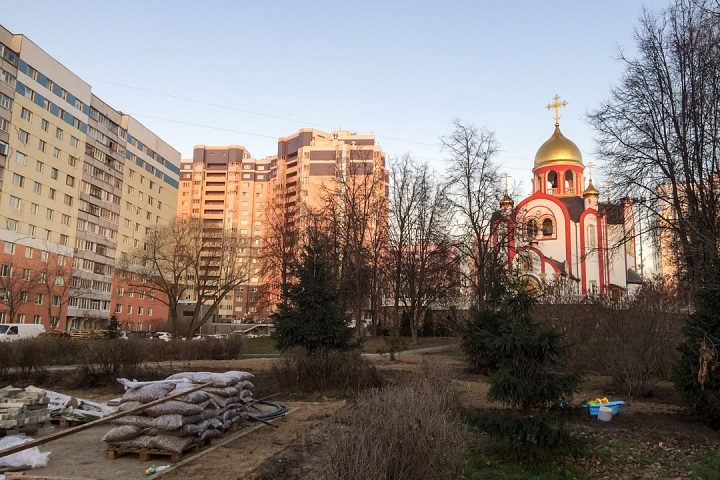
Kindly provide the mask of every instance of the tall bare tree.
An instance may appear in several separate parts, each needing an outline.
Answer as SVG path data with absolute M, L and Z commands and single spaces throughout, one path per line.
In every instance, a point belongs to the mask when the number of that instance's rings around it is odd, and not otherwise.
M 456 246 L 460 254 L 469 264 L 464 270 L 464 276 L 473 293 L 473 302 L 478 308 L 483 308 L 498 282 L 502 282 L 506 274 L 504 267 L 508 235 L 498 236 L 500 223 L 496 222 L 500 199 L 504 197 L 497 165 L 493 159 L 499 148 L 494 133 L 484 128 L 479 128 L 455 120 L 455 129 L 450 135 L 442 138 L 443 149 L 450 155 L 445 181 L 445 192 L 450 209 L 453 213 L 455 225 L 453 232 Z
M 325 214 L 331 221 L 330 231 L 335 243 L 335 247 L 339 260 L 339 268 L 338 272 L 345 299 L 356 323 L 358 336 L 362 334 L 361 324 L 363 308 L 370 294 L 369 287 L 369 277 L 372 270 L 369 261 L 380 257 L 369 253 L 374 235 L 382 235 L 379 229 L 387 228 L 385 223 L 380 220 L 386 207 L 384 187 L 385 183 L 384 170 L 378 163 L 373 151 L 358 147 L 351 150 L 349 159 L 338 166 L 335 182 L 330 185 L 324 185 L 323 198 Z
M 170 224 L 158 227 L 145 238 L 145 246 L 125 256 L 120 268 L 136 275 L 124 275 L 129 286 L 141 287 L 159 294 L 154 297 L 168 306 L 171 324 L 175 333 L 190 338 L 215 314 L 223 299 L 237 287 L 248 280 L 248 265 L 240 251 L 244 244 L 236 233 L 210 222 L 198 219 L 179 219 Z M 187 305 L 186 296 L 191 298 L 192 316 L 183 316 L 181 323 L 179 316 L 180 306 Z
M 694 284 L 704 277 L 704 268 L 717 258 L 720 245 L 720 89 L 720 31 L 718 2 L 709 0 L 675 0 L 669 7 L 658 13 L 644 11 L 635 30 L 637 55 L 634 59 L 620 52 L 620 60 L 626 67 L 620 84 L 612 88 L 608 99 L 596 110 L 589 114 L 589 120 L 597 131 L 598 153 L 607 160 L 608 179 L 617 193 L 623 196 L 646 199 L 637 208 L 648 209 L 653 220 L 645 223 L 644 229 L 652 229 L 665 248 L 672 249 L 678 272 Z

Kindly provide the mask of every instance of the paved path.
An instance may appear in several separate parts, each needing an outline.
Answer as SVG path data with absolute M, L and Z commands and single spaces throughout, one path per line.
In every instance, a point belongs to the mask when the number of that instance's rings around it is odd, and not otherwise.
M 397 353 L 397 355 L 425 355 L 451 351 L 459 350 L 461 344 L 454 344 L 442 345 L 433 347 L 429 347 L 402 351 Z

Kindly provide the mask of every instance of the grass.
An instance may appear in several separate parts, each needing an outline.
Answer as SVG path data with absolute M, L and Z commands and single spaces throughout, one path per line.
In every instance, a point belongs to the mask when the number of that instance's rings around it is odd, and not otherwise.
M 464 477 L 470 480 L 524 480 L 528 479 L 539 480 L 570 479 L 576 479 L 581 480 L 594 478 L 592 476 L 574 466 L 565 466 L 553 463 L 536 466 L 514 463 L 498 462 L 482 455 L 472 456 L 465 469 Z
M 257 337 L 243 340 L 242 354 L 276 354 L 280 353 L 274 348 L 274 340 L 270 337 Z M 405 345 L 405 350 L 410 350 L 458 343 L 459 339 L 448 337 L 418 337 L 418 345 L 411 345 L 411 339 L 408 337 L 404 337 Z M 383 349 L 387 349 L 387 345 L 383 337 L 377 337 L 375 338 L 367 337 L 363 345 L 363 349 L 364 353 L 376 354 Z
M 720 454 L 716 451 L 706 451 L 708 452 L 696 453 L 692 459 L 696 465 L 693 469 L 693 478 L 706 479 L 708 480 L 720 478 Z

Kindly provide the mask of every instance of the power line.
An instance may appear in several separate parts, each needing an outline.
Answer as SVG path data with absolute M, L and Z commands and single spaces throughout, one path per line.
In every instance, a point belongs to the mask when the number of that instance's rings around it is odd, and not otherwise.
M 82 79 L 97 82 L 104 83 L 120 87 L 144 92 L 175 99 L 191 102 L 214 107 L 254 115 L 281 120 L 318 127 L 332 129 L 337 127 L 310 122 L 269 114 L 242 109 L 226 105 L 219 104 L 166 93 L 151 90 L 93 78 L 89 77 L 81 76 Z M 376 135 L 376 138 L 380 138 L 427 146 L 438 146 L 433 144 L 387 136 Z

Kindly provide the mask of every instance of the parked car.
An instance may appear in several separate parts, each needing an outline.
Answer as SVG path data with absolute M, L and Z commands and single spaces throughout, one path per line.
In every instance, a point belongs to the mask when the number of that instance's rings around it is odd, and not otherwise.
M 157 336 L 156 332 L 150 331 L 131 331 L 133 332 L 129 332 L 128 331 L 130 338 L 139 339 L 145 339 L 152 340 L 157 338 Z
M 204 340 L 206 339 L 206 335 L 200 333 L 196 333 L 193 337 L 192 340 Z
M 0 325 L 0 342 L 13 341 L 28 338 L 33 338 L 46 331 L 44 325 L 40 324 L 14 324 L 12 325 L 6 324 L 4 325 Z
M 173 334 L 169 332 L 157 332 L 156 335 L 158 339 L 168 342 L 174 338 Z
M 120 339 L 124 340 L 128 340 L 129 338 L 128 332 L 124 331 L 120 331 L 117 338 Z

